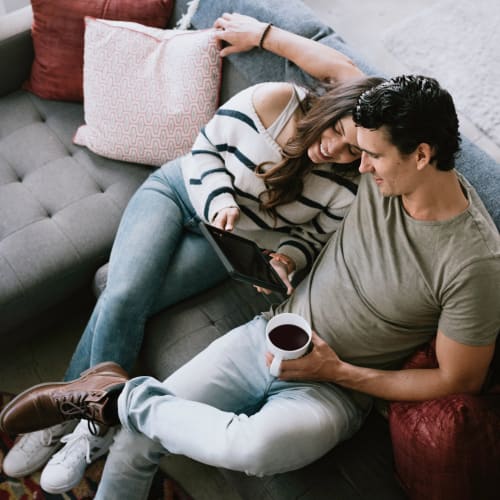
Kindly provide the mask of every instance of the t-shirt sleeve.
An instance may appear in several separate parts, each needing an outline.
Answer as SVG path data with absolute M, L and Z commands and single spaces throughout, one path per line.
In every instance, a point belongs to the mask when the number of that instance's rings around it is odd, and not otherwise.
M 439 322 L 439 330 L 448 337 L 461 343 L 475 346 L 488 345 L 494 343 L 500 329 L 500 260 L 495 258 L 481 260 L 464 267 L 443 294 L 443 307 Z

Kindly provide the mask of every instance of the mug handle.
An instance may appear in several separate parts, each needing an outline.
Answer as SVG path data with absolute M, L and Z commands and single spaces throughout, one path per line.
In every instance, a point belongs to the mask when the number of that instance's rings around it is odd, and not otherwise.
M 273 377 L 278 377 L 280 374 L 281 368 L 281 364 L 282 360 L 279 356 L 275 355 L 269 369 L 271 375 L 275 376 Z

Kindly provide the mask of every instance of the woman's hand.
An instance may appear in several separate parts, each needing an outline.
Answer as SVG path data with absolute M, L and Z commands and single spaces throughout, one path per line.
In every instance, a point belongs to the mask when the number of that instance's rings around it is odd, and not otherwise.
M 249 51 L 253 48 L 258 46 L 261 37 L 268 24 L 260 21 L 252 17 L 235 13 L 225 13 L 214 22 L 214 27 L 219 30 L 215 36 L 218 40 L 225 42 L 229 45 L 221 49 L 220 56 L 224 57 L 234 53 Z
M 341 372 L 342 366 L 342 362 L 331 347 L 313 331 L 312 334 L 312 350 L 307 354 L 299 359 L 289 360 L 285 360 L 281 362 L 280 380 L 293 380 L 320 381 L 335 382 L 337 373 Z M 270 366 L 274 357 L 269 351 L 266 355 L 266 364 Z
M 240 211 L 238 207 L 226 207 L 228 208 L 221 209 L 216 215 L 212 222 L 212 224 L 220 229 L 228 231 L 232 231 L 238 220 L 239 219 Z
M 269 261 L 271 265 L 277 273 L 287 288 L 287 295 L 291 295 L 294 289 L 292 285 L 289 280 L 289 276 L 295 269 L 295 264 L 291 258 L 283 254 L 271 253 L 272 259 Z M 273 292 L 272 291 L 258 286 L 254 286 L 259 292 L 268 295 Z
M 291 61 L 308 74 L 321 81 L 344 81 L 362 77 L 363 73 L 347 56 L 336 50 L 315 40 L 304 37 L 278 27 L 274 26 L 265 34 L 264 46 L 266 50 Z M 236 13 L 225 13 L 213 23 L 217 29 L 215 37 L 229 45 L 222 48 L 220 54 L 224 57 L 234 53 L 247 51 L 259 46 L 261 38 L 270 23 L 261 22 L 254 18 Z

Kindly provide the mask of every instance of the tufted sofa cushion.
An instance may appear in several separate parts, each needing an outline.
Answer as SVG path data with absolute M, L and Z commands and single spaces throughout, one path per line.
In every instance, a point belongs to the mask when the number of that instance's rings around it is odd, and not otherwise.
M 146 167 L 107 160 L 71 143 L 73 134 L 83 121 L 82 105 L 43 100 L 23 91 L 17 91 L 0 99 L 0 263 L 0 343 L 5 340 L 6 332 L 56 303 L 90 281 L 95 271 L 106 259 L 123 210 L 129 198 L 149 172 Z

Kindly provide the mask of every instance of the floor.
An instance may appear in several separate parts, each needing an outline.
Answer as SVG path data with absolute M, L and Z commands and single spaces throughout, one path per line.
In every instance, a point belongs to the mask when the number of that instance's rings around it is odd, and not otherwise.
M 356 49 L 364 53 L 369 60 L 387 74 L 398 74 L 405 70 L 385 49 L 381 41 L 381 35 L 384 31 L 402 20 L 414 15 L 420 10 L 433 4 L 434 0 L 420 0 L 412 2 L 402 2 L 398 0 L 378 0 L 374 2 L 363 0 L 304 0 L 306 4 L 316 12 L 323 21 L 334 27 L 341 36 Z M 61 378 L 68 363 L 72 352 L 90 314 L 91 305 L 86 299 L 85 306 L 75 308 L 76 312 L 67 320 L 43 333 L 43 343 L 36 338 L 12 349 L 8 356 L 4 356 L 0 368 L 0 390 L 16 392 L 39 382 Z M 500 162 L 500 149 L 488 142 L 474 126 L 461 117 L 462 132 L 486 150 Z M 21 2 L 26 0 L 9 0 Z

